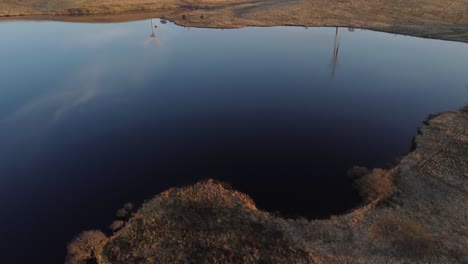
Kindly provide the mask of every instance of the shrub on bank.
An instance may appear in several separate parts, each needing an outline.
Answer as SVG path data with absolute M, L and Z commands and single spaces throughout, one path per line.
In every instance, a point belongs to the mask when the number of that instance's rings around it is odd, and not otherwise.
M 92 230 L 88 231 L 85 231 L 81 233 L 71 241 L 67 247 L 67 253 L 66 264 L 76 264 L 99 263 L 97 264 L 103 263 L 101 259 L 101 254 L 103 250 L 104 245 L 107 243 L 108 239 L 105 234 L 100 231 L 96 230 Z
M 354 180 L 354 187 L 358 190 L 359 194 L 363 197 L 368 201 L 372 201 L 378 199 L 382 199 L 390 197 L 396 190 L 392 173 L 387 170 L 381 169 L 374 169 L 371 171 L 366 171 L 366 169 L 362 167 L 355 167 L 351 169 L 349 174 Z

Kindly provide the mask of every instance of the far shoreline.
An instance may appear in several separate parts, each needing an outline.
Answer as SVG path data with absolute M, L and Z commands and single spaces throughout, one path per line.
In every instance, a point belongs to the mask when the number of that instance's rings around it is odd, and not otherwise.
M 263 27 L 286 26 L 311 27 L 337 27 L 363 29 L 395 34 L 424 38 L 463 42 L 468 42 L 468 5 L 458 4 L 453 4 L 448 0 L 443 0 L 436 3 L 422 4 L 412 3 L 416 0 L 410 0 L 403 3 L 394 4 L 381 0 L 374 1 L 366 0 L 344 3 L 337 0 L 327 1 L 312 0 L 292 1 L 285 2 L 278 0 L 257 1 L 247 0 L 204 0 L 194 1 L 166 0 L 162 1 L 150 0 L 134 0 L 129 2 L 121 0 L 107 0 L 102 3 L 69 1 L 64 3 L 54 5 L 45 0 L 34 0 L 32 4 L 17 3 L 16 5 L 0 4 L 0 21 L 16 21 L 20 20 L 72 22 L 89 23 L 111 23 L 135 21 L 153 18 L 162 18 L 181 26 L 201 28 L 230 29 L 248 27 Z
M 332 25 L 317 25 L 307 26 L 303 25 L 281 24 L 264 26 L 252 25 L 233 27 L 216 27 L 181 24 L 172 20 L 160 17 L 153 17 L 153 14 L 149 13 L 131 13 L 127 14 L 112 14 L 103 16 L 86 15 L 80 16 L 58 16 L 42 15 L 22 16 L 22 15 L 7 17 L 0 17 L 0 23 L 5 22 L 22 22 L 26 21 L 33 22 L 53 22 L 72 23 L 95 24 L 101 24 L 124 23 L 142 21 L 150 19 L 164 19 L 178 26 L 183 27 L 206 29 L 233 30 L 247 28 L 264 28 L 285 27 L 308 28 L 333 28 L 350 29 L 363 30 L 409 37 L 433 40 L 454 42 L 461 43 L 468 43 L 468 40 L 465 40 L 437 38 L 429 36 L 422 36 L 410 33 L 402 33 L 398 31 L 393 31 L 381 29 L 348 26 L 342 25 L 338 26 Z M 132 15 L 131 18 L 121 18 L 127 15 Z

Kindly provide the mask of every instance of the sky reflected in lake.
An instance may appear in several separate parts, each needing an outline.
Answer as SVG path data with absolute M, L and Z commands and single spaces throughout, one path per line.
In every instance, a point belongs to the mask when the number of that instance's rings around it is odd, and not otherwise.
M 354 165 L 384 167 L 409 150 L 417 129 L 429 114 L 456 109 L 468 103 L 468 44 L 415 38 L 360 30 L 286 27 L 222 30 L 179 27 L 154 20 L 155 28 L 147 21 L 107 24 L 82 24 L 51 22 L 0 22 L 0 198 L 4 207 L 0 223 L 0 255 L 3 260 L 25 263 L 40 259 L 47 263 L 62 263 L 67 242 L 79 231 L 104 227 L 112 221 L 115 210 L 127 201 L 140 202 L 169 187 L 190 184 L 202 179 L 213 178 L 226 181 L 254 198 L 259 207 L 289 215 L 320 217 L 345 212 L 360 201 L 346 178 L 346 170 Z

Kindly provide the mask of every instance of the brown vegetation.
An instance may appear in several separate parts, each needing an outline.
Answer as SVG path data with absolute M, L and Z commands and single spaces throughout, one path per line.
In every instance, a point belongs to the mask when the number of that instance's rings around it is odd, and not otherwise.
M 181 189 L 172 189 L 163 193 L 144 205 L 119 233 L 106 245 L 104 253 L 106 260 L 112 263 L 203 263 L 207 262 L 214 263 L 289 263 L 311 263 L 311 257 L 282 232 L 281 228 L 269 214 L 258 211 L 250 198 L 243 194 L 225 189 L 222 185 L 208 181 Z
M 96 246 L 88 247 L 78 246 L 91 239 L 76 239 L 69 247 L 68 260 L 82 261 L 93 257 L 102 263 L 353 263 L 361 264 L 380 263 L 466 263 L 467 258 L 468 225 L 465 207 L 468 202 L 467 190 L 468 124 L 468 114 L 466 110 L 445 113 L 432 118 L 415 139 L 415 149 L 401 160 L 400 164 L 390 172 L 379 169 L 370 171 L 362 167 L 354 168 L 350 175 L 358 182 L 361 192 L 375 201 L 385 198 L 385 203 L 370 202 L 345 215 L 332 217 L 328 220 L 285 219 L 257 209 L 253 201 L 247 195 L 226 188 L 212 180 L 184 188 L 168 190 L 145 203 L 130 219 L 127 224 L 106 241 L 101 232 Z M 399 195 L 390 195 L 396 190 Z
M 394 179 L 390 171 L 382 169 L 377 168 L 355 179 L 354 184 L 360 195 L 369 201 L 373 201 L 377 199 L 384 199 L 389 197 L 395 192 L 396 188 L 394 184 Z
M 397 214 L 388 212 L 379 216 L 371 227 L 373 239 L 383 239 L 385 243 L 388 243 L 388 247 L 390 250 L 394 250 L 393 254 L 400 254 L 411 257 L 418 258 L 436 254 L 438 249 L 439 244 L 435 236 L 431 233 L 419 223 L 414 220 L 403 218 Z
M 96 262 L 99 264 L 103 263 L 102 260 L 102 253 L 104 245 L 107 243 L 107 238 L 105 234 L 100 231 L 94 230 L 89 231 L 85 231 L 81 233 L 70 242 L 67 248 L 67 255 L 66 264 L 85 264 L 91 262 Z
M 73 0 L 58 1 L 32 0 L 20 1 L 0 1 L 0 16 L 41 16 L 46 19 L 52 19 L 78 21 L 106 21 L 135 20 L 156 17 L 163 17 L 185 26 L 221 28 L 235 28 L 249 26 L 277 26 L 281 25 L 296 26 L 335 26 L 370 29 L 416 36 L 468 42 L 468 33 L 466 29 L 468 24 L 468 0 L 415 0 L 397 1 L 375 0 L 355 0 L 351 1 L 333 0 L 294 0 L 290 1 L 276 0 L 265 0 L 261 1 L 247 0 L 105 0 L 97 1 L 85 0 L 81 1 Z

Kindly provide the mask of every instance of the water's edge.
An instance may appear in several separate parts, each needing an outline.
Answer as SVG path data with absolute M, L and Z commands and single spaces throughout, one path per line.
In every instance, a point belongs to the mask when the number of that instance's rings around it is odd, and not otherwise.
M 346 260 L 358 263 L 381 261 L 398 262 L 408 260 L 435 260 L 444 262 L 459 263 L 465 256 L 462 240 L 468 236 L 467 232 L 459 228 L 466 220 L 461 209 L 466 201 L 466 161 L 468 150 L 467 132 L 468 124 L 468 105 L 458 111 L 443 113 L 429 117 L 414 140 L 416 147 L 402 159 L 398 165 L 389 171 L 379 170 L 365 171 L 357 167 L 355 181 L 362 194 L 366 194 L 369 202 L 345 215 L 332 217 L 328 220 L 285 219 L 257 209 L 253 201 L 246 195 L 227 188 L 221 183 L 210 180 L 182 188 L 174 188 L 164 192 L 147 202 L 128 220 L 120 220 L 115 224 L 117 231 L 107 239 L 100 231 L 84 232 L 72 243 L 72 247 L 89 240 L 99 238 L 101 242 L 97 258 L 100 263 L 120 263 L 141 260 L 153 260 L 174 261 L 182 259 L 201 260 L 209 258 L 221 261 L 234 261 L 240 259 L 249 262 L 275 260 L 276 263 L 299 262 L 338 262 Z M 73 250 L 67 259 L 72 260 L 77 256 Z M 220 255 L 217 249 L 227 250 L 228 256 L 224 253 Z M 454 236 L 446 230 L 453 230 L 460 235 Z M 255 254 L 248 251 L 253 246 Z M 279 236 L 284 238 L 280 241 L 276 240 Z
M 81 6 L 77 3 L 67 6 L 49 6 L 46 2 L 40 11 L 32 6 L 11 7 L 0 12 L 0 20 L 52 20 L 76 22 L 119 22 L 140 20 L 157 17 L 161 17 L 172 21 L 179 25 L 190 27 L 215 28 L 237 28 L 253 26 L 265 27 L 278 26 L 329 27 L 347 27 L 368 29 L 378 31 L 426 38 L 468 42 L 468 35 L 466 31 L 468 23 L 467 17 L 456 12 L 456 8 L 445 9 L 444 12 L 438 12 L 437 8 L 445 3 L 430 4 L 413 9 L 410 1 L 394 4 L 387 1 L 371 2 L 363 1 L 350 5 L 339 2 L 291 1 L 286 3 L 275 1 L 242 1 L 234 2 L 230 1 L 206 2 L 181 2 L 174 0 L 166 0 L 155 3 L 137 3 L 114 5 L 110 4 Z M 450 6 L 453 1 L 444 0 Z M 421 12 L 427 15 L 421 16 Z

